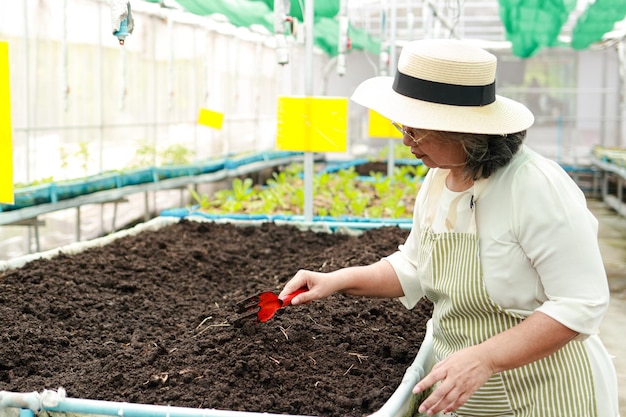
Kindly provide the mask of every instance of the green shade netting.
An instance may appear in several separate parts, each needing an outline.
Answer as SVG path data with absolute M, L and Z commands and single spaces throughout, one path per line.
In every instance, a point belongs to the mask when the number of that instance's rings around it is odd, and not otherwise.
M 339 0 L 315 0 L 314 7 L 314 13 L 315 17 L 335 17 L 339 11 L 340 5 Z M 303 7 L 305 0 L 291 0 L 289 15 L 303 21 Z M 274 8 L 274 0 L 255 0 L 265 3 L 272 11 Z
M 263 2 L 244 0 L 176 0 L 186 11 L 202 16 L 208 16 L 214 14 L 223 14 L 233 25 L 241 27 L 248 27 L 257 24 L 262 25 L 273 33 L 274 25 L 274 21 L 273 12 Z
M 314 35 L 314 44 L 331 56 L 336 56 L 338 52 L 339 23 L 337 19 L 325 18 L 320 18 L 315 20 Z M 364 50 L 374 54 L 380 53 L 380 42 L 374 39 L 365 31 L 359 30 L 350 26 L 348 32 L 351 44 L 351 48 L 357 50 Z
M 512 43 L 512 51 L 517 57 L 529 58 L 545 47 L 551 47 L 559 45 L 558 37 L 564 24 L 576 4 L 576 0 L 499 0 L 501 20 L 505 28 L 507 39 Z M 270 32 L 274 32 L 273 0 L 175 0 L 188 12 L 203 16 L 218 14 L 224 15 L 233 25 L 247 27 L 260 24 Z M 578 20 L 572 34 L 571 46 L 575 49 L 586 49 L 591 43 L 601 40 L 604 34 L 612 30 L 616 22 L 626 18 L 626 0 L 597 0 L 590 4 Z M 337 43 L 339 35 L 337 16 L 340 6 L 339 0 L 315 0 L 315 25 L 314 29 L 315 45 L 331 56 L 337 55 Z M 351 27 L 349 33 L 353 49 L 364 50 L 377 55 L 380 51 L 380 41 L 372 37 L 365 31 Z M 290 16 L 302 21 L 304 0 L 290 0 Z M 158 4 L 161 0 L 143 0 Z
M 604 34 L 612 30 L 616 22 L 620 21 L 626 17 L 626 0 L 597 0 L 593 3 L 589 4 L 583 13 L 579 18 L 572 32 L 571 48 L 580 50 L 585 49 L 590 46 L 593 42 L 600 41 Z
M 274 28 L 273 0 L 176 0 L 176 2 L 188 12 L 202 16 L 209 16 L 215 14 L 224 15 L 234 26 L 249 27 L 256 24 L 264 26 L 273 34 Z M 338 20 L 335 16 L 339 11 L 339 0 L 315 0 L 315 6 L 316 18 L 314 24 L 314 44 L 330 56 L 336 56 L 338 52 L 339 24 Z M 362 30 L 350 27 L 349 35 L 353 49 L 364 50 L 376 54 L 380 53 L 380 42 Z M 291 0 L 291 10 L 297 7 L 296 13 L 292 15 L 302 21 L 302 13 L 300 7 L 300 0 Z M 158 3 L 160 0 L 144 0 L 153 3 Z
M 512 50 L 515 55 L 524 58 L 530 57 L 544 47 L 550 47 L 558 45 L 558 36 L 571 11 L 575 6 L 575 0 L 499 0 L 500 8 L 500 16 L 506 31 L 507 38 L 512 44 Z
M 380 40 L 372 36 L 364 30 L 358 29 L 351 26 L 349 28 L 349 35 L 351 42 L 352 48 L 355 49 L 364 50 L 370 53 L 378 55 L 381 50 L 381 44 Z

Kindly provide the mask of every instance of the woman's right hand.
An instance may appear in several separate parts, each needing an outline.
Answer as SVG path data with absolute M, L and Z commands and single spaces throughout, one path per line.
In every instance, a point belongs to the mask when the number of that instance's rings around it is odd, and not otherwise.
M 330 277 L 331 273 L 325 273 L 306 270 L 299 270 L 290 281 L 289 280 L 278 296 L 280 300 L 299 289 L 304 287 L 309 290 L 298 295 L 291 300 L 291 304 L 294 305 L 309 303 L 314 300 L 324 298 L 330 295 L 334 292 L 338 290 L 334 285 L 330 285 L 334 282 Z
M 362 266 L 348 267 L 325 273 L 306 270 L 299 270 L 285 286 L 278 297 L 281 299 L 303 287 L 309 289 L 290 300 L 293 305 L 308 303 L 314 300 L 324 298 L 336 292 L 341 292 L 352 295 L 359 296 L 381 297 L 392 298 L 399 297 L 404 295 L 402 288 L 395 272 L 387 261 L 382 260 L 373 264 Z

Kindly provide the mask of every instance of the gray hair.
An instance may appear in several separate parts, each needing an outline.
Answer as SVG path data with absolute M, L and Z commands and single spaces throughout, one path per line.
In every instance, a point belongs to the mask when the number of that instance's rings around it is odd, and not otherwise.
M 503 135 L 445 132 L 439 131 L 439 136 L 441 139 L 461 144 L 462 145 L 467 157 L 463 170 L 466 176 L 475 181 L 484 178 L 488 178 L 498 169 L 508 164 L 511 159 L 521 146 L 526 136 L 526 131 Z

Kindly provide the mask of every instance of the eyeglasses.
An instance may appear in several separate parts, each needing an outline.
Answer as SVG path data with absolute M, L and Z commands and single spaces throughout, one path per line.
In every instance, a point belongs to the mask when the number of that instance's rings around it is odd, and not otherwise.
M 400 132 L 404 135 L 408 136 L 414 143 L 415 144 L 417 144 L 422 140 L 427 137 L 430 133 L 431 132 L 428 132 L 423 135 L 418 139 L 415 138 L 414 134 L 405 127 L 402 125 L 396 122 L 392 121 L 391 124 Z

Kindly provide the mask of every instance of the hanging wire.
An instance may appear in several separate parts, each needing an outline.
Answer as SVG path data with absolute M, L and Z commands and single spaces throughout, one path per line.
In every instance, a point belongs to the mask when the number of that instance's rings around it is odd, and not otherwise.
M 449 29 L 448 37 L 453 37 L 456 31 L 456 29 L 461 20 L 462 8 L 462 3 L 461 5 L 462 0 L 449 0 L 445 3 L 447 3 L 447 9 L 455 11 L 452 15 L 452 23 Z M 451 3 L 456 3 L 455 5 L 451 5 Z

